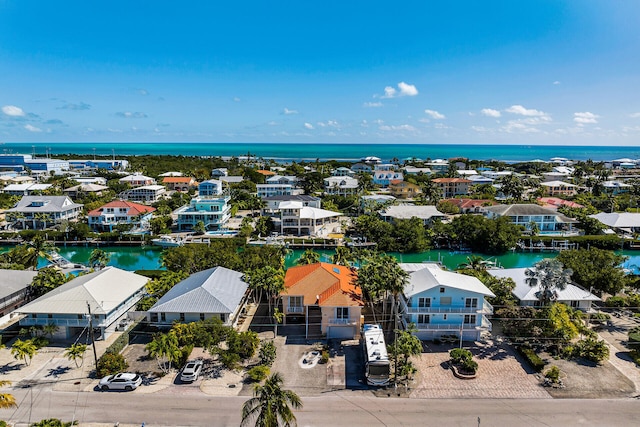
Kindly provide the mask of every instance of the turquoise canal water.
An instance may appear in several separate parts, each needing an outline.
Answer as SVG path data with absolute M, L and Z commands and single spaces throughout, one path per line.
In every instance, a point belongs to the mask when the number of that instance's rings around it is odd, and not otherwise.
M 555 257 L 557 253 L 553 252 L 515 252 L 493 257 L 488 257 L 481 254 L 470 254 L 454 253 L 444 250 L 433 250 L 428 252 L 410 254 L 390 253 L 401 262 L 410 263 L 417 263 L 425 261 L 439 261 L 450 269 L 454 269 L 459 265 L 466 262 L 468 257 L 475 255 L 479 255 L 486 259 L 495 262 L 497 266 L 505 268 L 522 268 L 531 267 L 537 262 L 545 258 Z M 145 246 L 141 247 L 100 247 L 112 257 L 108 264 L 125 270 L 132 271 L 144 269 L 161 269 L 161 249 L 153 246 Z M 59 254 L 74 263 L 87 264 L 93 247 L 59 247 Z M 640 251 L 622 251 L 621 253 L 629 258 L 622 266 L 631 270 L 636 274 L 640 274 Z M 304 251 L 300 250 L 294 250 L 287 257 L 285 261 L 286 268 L 292 266 Z M 330 261 L 333 250 L 317 250 L 321 255 L 323 261 Z M 9 248 L 0 248 L 1 252 Z M 45 264 L 44 259 L 41 265 Z

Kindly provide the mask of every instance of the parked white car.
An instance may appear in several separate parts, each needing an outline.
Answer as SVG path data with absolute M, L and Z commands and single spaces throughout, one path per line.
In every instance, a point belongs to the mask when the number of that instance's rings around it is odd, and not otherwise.
M 182 371 L 180 376 L 180 380 L 184 382 L 192 382 L 197 380 L 202 370 L 203 366 L 203 360 L 195 360 L 193 361 L 189 361 L 185 366 Z
M 111 390 L 125 390 L 129 391 L 135 389 L 142 384 L 142 379 L 139 375 L 132 373 L 118 373 L 118 374 L 107 376 L 101 379 L 99 385 L 100 389 L 104 391 Z

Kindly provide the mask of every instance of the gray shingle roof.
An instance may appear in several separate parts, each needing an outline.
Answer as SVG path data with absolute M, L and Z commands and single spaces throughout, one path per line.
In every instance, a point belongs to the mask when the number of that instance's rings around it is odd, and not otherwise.
M 0 269 L 0 298 L 4 298 L 28 287 L 38 272 L 30 270 L 14 270 Z
M 243 279 L 243 274 L 223 267 L 217 267 L 195 273 L 177 284 L 152 307 L 148 312 L 183 313 L 233 313 L 241 302 L 248 288 L 248 284 Z
M 33 212 L 63 212 L 84 206 L 84 205 L 75 203 L 67 196 L 23 196 L 14 208 L 8 209 L 7 212 L 22 212 L 26 213 Z M 44 206 L 33 206 L 33 202 L 40 202 L 45 201 Z

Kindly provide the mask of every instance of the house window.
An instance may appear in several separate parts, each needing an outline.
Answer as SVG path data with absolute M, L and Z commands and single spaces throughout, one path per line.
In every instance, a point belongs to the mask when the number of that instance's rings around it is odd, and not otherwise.
M 185 313 L 179 313 L 179 320 L 182 322 L 186 321 L 185 320 Z
M 150 316 L 150 321 L 153 323 L 157 323 L 158 321 L 158 313 L 151 313 Z
M 48 319 L 52 319 L 53 318 L 52 314 L 49 314 L 47 315 Z
M 464 315 L 464 324 L 475 324 L 476 322 L 476 315 Z
M 418 298 L 418 307 L 421 308 L 427 308 L 431 307 L 431 298 Z
M 336 318 L 339 319 L 348 319 L 349 317 L 349 308 L 347 307 L 337 307 L 336 312 Z
M 166 322 L 166 313 L 162 312 L 163 313 L 160 313 L 161 320 L 162 322 Z
M 465 307 L 468 308 L 477 308 L 478 306 L 478 299 L 476 298 L 466 298 L 465 301 Z
M 575 301 L 570 301 L 570 306 L 573 308 L 578 308 L 579 306 L 579 301 L 573 300 Z
M 84 316 L 82 314 L 78 314 L 77 316 L 78 320 L 82 320 Z
M 444 314 L 443 316 L 443 320 L 447 320 L 447 314 Z
M 302 296 L 290 296 L 289 299 L 289 306 L 292 307 L 302 307 Z
M 441 297 L 440 300 L 440 305 L 444 306 L 448 306 L 452 304 L 452 297 Z
M 430 315 L 418 315 L 418 324 L 429 324 L 430 322 Z
M 444 293 L 445 292 L 445 288 L 444 287 L 440 287 L 439 290 L 440 293 Z
M 205 315 L 204 313 L 200 313 L 200 319 L 201 321 L 205 320 Z

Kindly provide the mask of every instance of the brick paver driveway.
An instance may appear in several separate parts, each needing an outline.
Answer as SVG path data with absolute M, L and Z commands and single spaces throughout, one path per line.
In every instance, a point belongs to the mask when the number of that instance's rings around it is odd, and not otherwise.
M 463 346 L 474 354 L 474 359 L 478 364 L 478 375 L 475 379 L 463 380 L 456 378 L 446 364 L 449 358 L 448 351 L 455 346 L 447 345 L 435 345 L 429 342 L 427 351 L 422 353 L 414 362 L 418 371 L 409 397 L 422 398 L 551 398 L 536 378 L 533 373 L 528 373 L 515 356 L 513 352 L 508 346 L 489 341 L 485 343 L 476 343 L 471 346 Z

